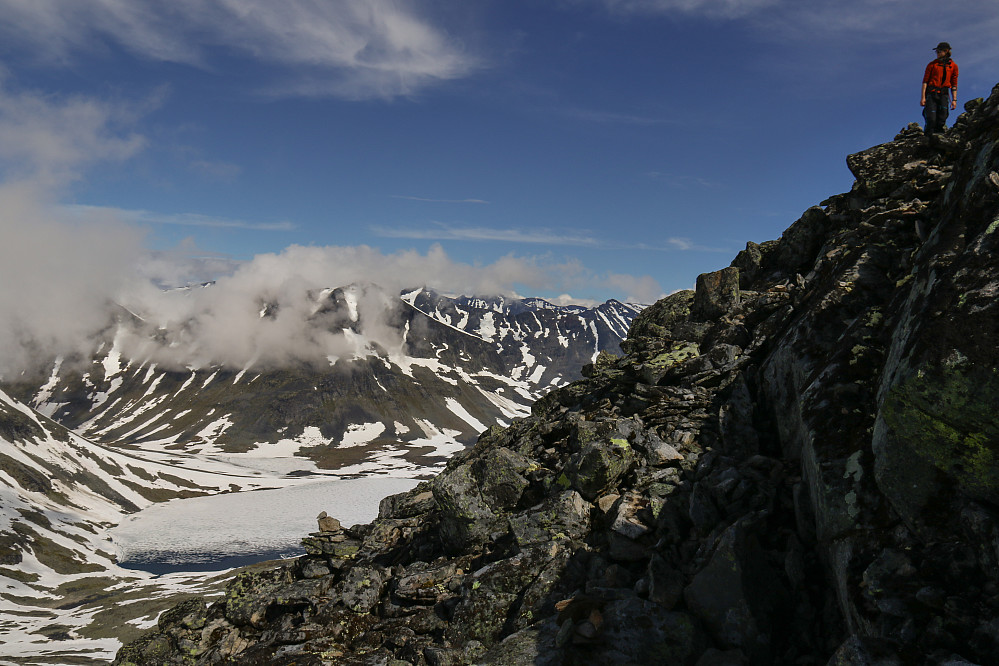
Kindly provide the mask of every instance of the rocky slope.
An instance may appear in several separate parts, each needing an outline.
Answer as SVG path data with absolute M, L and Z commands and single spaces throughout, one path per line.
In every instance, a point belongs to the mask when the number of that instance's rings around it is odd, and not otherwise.
M 328 519 L 304 542 L 309 554 L 272 571 L 237 576 L 218 603 L 191 600 L 161 616 L 157 630 L 120 650 L 116 664 L 698 664 L 999 664 L 999 430 L 995 416 L 999 273 L 999 85 L 989 99 L 970 102 L 952 130 L 930 144 L 913 125 L 890 142 L 847 158 L 856 179 L 853 189 L 810 209 L 776 241 L 748 245 L 727 269 L 699 276 L 696 291 L 676 293 L 644 311 L 632 325 L 622 358 L 602 353 L 580 381 L 552 391 L 511 427 L 489 429 L 434 480 L 383 501 L 378 521 L 345 529 Z

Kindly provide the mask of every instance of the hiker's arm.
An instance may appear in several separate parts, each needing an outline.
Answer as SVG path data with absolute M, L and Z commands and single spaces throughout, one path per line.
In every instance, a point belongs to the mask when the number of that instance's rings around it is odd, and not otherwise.
M 922 85 L 920 102 L 920 106 L 925 106 L 926 100 L 926 94 L 927 84 L 924 82 Z
M 959 68 L 955 62 L 953 66 L 954 68 L 951 83 L 951 94 L 952 98 L 951 107 L 952 109 L 956 109 L 957 103 L 957 88 L 958 84 Z

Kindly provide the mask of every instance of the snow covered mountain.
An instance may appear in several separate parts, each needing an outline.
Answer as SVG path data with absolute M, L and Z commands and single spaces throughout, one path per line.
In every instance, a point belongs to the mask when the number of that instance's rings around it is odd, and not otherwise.
M 166 577 L 122 567 L 122 562 L 151 562 L 164 555 L 178 556 L 191 513 L 160 528 L 144 517 L 138 532 L 154 533 L 162 551 L 134 551 L 144 546 L 128 542 L 132 521 L 171 499 L 222 500 L 236 492 L 268 489 L 248 496 L 268 503 L 301 502 L 301 511 L 283 510 L 281 521 L 306 521 L 290 528 L 293 548 L 320 506 L 331 500 L 330 490 L 354 477 L 374 474 L 398 484 L 439 470 L 448 457 L 488 427 L 528 413 L 530 404 L 548 389 L 580 377 L 581 367 L 603 350 L 615 351 L 641 307 L 612 301 L 593 308 L 556 306 L 539 299 L 449 297 L 421 288 L 395 297 L 368 283 L 309 294 L 305 320 L 293 326 L 287 321 L 293 312 L 278 299 L 260 299 L 257 318 L 282 332 L 265 343 L 285 347 L 283 363 L 259 347 L 249 362 L 235 364 L 206 359 L 198 335 L 203 323 L 192 318 L 173 326 L 158 325 L 144 313 L 121 309 L 85 358 L 55 358 L 36 379 L 27 374 L 0 385 L 0 622 L 7 647 L 20 658 L 108 660 L 121 641 L 151 625 L 159 611 L 187 593 L 217 594 L 221 580 L 180 567 Z M 213 536 L 238 552 L 240 539 L 222 531 Z M 243 511 L 207 508 L 231 524 Z M 157 601 L 133 604 L 139 596 Z M 346 518 L 343 499 L 336 506 Z
M 292 359 L 289 363 L 248 362 L 240 366 L 198 361 L 190 330 L 153 327 L 138 314 L 124 312 L 108 330 L 93 357 L 84 363 L 55 359 L 45 379 L 7 385 L 12 395 L 80 435 L 102 444 L 136 450 L 183 451 L 203 455 L 246 452 L 306 456 L 325 468 L 337 468 L 388 448 L 416 458 L 444 439 L 470 443 L 486 428 L 528 413 L 530 404 L 550 388 L 579 378 L 580 369 L 604 349 L 616 352 L 640 306 L 611 301 L 594 308 L 556 306 L 540 299 L 446 297 L 424 287 L 393 297 L 368 283 L 310 294 L 313 304 L 306 325 L 308 341 L 323 340 L 325 356 Z M 282 315 L 279 304 L 262 300 L 258 317 L 277 321 Z

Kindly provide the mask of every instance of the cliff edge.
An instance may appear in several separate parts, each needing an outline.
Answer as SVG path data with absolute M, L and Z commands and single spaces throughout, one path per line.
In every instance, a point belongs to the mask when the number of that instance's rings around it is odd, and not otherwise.
M 486 432 L 432 481 L 383 502 L 376 522 L 344 529 L 330 519 L 304 541 L 308 554 L 271 571 L 238 575 L 218 602 L 189 601 L 163 614 L 155 631 L 121 649 L 114 664 L 395 664 L 697 664 L 999 664 L 999 376 L 997 367 L 999 320 L 999 85 L 988 99 L 969 102 L 953 128 L 931 142 L 912 124 L 890 142 L 847 157 L 855 186 L 806 211 L 777 241 L 747 245 L 727 269 L 699 276 L 696 291 L 674 293 L 643 312 L 633 323 L 621 357 L 603 353 L 578 382 L 552 392 L 533 406 L 532 416 Z

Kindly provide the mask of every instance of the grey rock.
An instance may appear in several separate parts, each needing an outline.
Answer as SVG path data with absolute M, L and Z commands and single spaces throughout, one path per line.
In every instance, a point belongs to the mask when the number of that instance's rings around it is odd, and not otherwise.
M 691 318 L 702 321 L 718 318 L 735 309 L 740 302 L 739 269 L 734 267 L 730 267 L 717 271 L 699 275 L 697 279 L 695 294 L 691 310 Z
M 595 441 L 587 442 L 578 453 L 571 456 L 565 469 L 565 473 L 571 485 L 575 489 L 586 499 L 591 501 L 614 487 L 618 480 L 631 469 L 635 461 L 634 450 L 625 438 L 612 438 L 608 441 Z
M 342 528 L 340 523 L 337 519 L 327 515 L 328 514 L 324 511 L 317 516 L 319 532 L 339 532 Z
M 347 608 L 357 613 L 363 613 L 371 611 L 380 600 L 387 581 L 387 572 L 380 567 L 368 566 L 355 566 L 348 571 L 342 582 L 336 586 L 336 594 L 339 599 Z
M 590 522 L 591 504 L 575 491 L 569 490 L 548 498 L 540 505 L 510 517 L 510 528 L 518 545 L 523 548 L 536 544 L 547 544 L 554 540 L 577 540 L 583 538 L 589 530 Z

